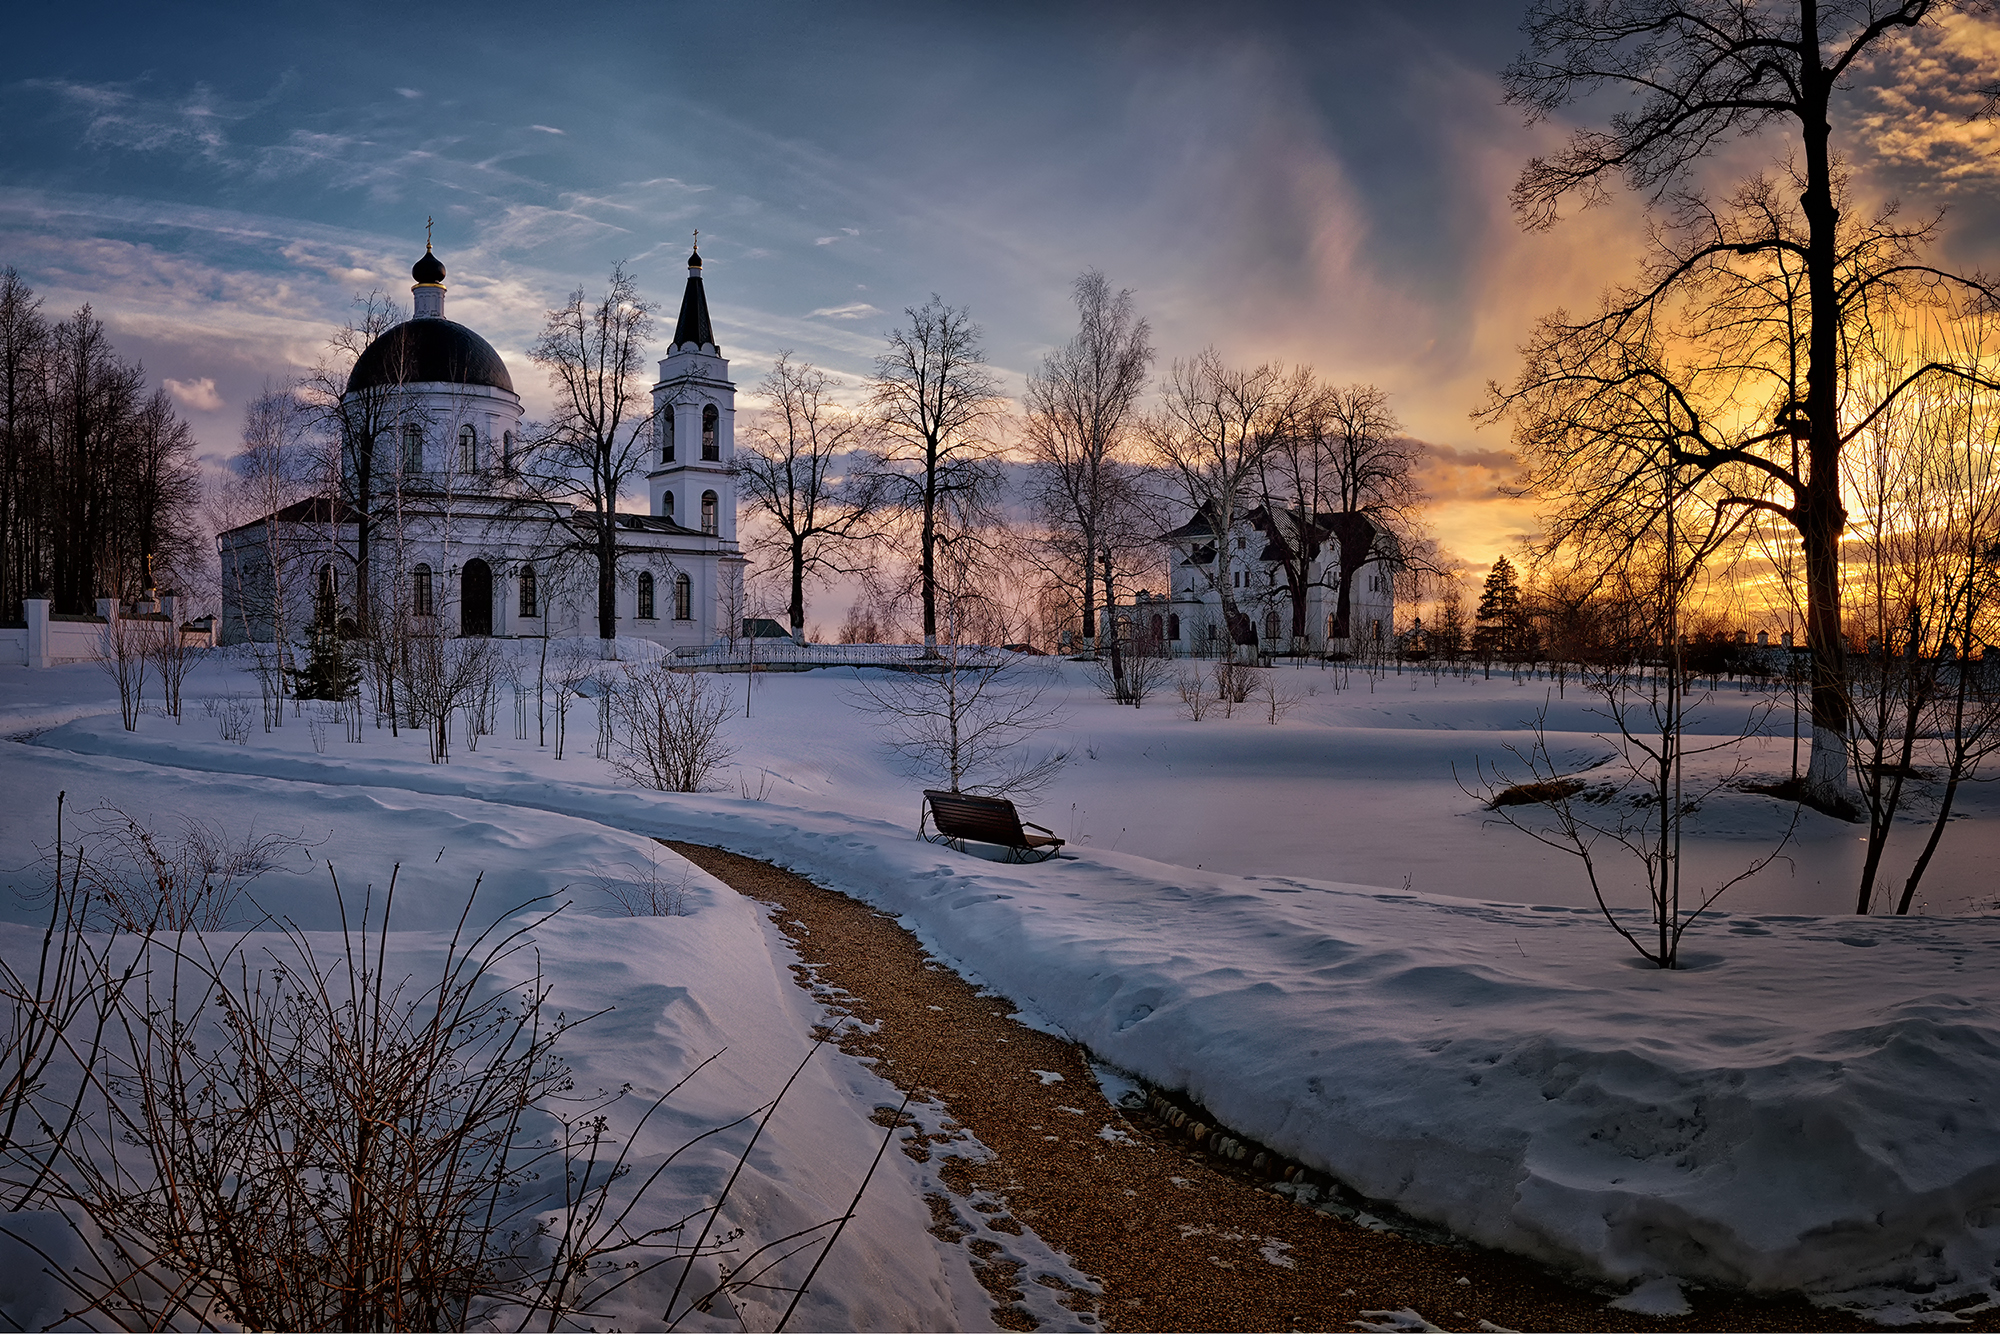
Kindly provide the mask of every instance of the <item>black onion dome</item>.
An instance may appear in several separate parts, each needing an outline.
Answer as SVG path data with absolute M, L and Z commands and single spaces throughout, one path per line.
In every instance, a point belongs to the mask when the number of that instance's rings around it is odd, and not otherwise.
M 446 275 L 446 268 L 427 246 L 426 253 L 412 266 L 412 276 L 418 284 L 441 285 Z
M 688 268 L 698 270 L 703 266 L 698 251 L 692 251 L 688 260 Z
M 371 343 L 358 358 L 349 376 L 347 392 L 381 387 L 438 382 L 468 385 L 482 385 L 514 392 L 509 373 L 497 351 L 472 329 L 441 318 L 415 318 L 391 327 Z

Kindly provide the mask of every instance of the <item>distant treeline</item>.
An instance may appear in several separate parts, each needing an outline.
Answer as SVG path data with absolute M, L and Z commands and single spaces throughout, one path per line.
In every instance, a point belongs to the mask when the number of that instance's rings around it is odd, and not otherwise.
M 88 612 L 98 597 L 134 598 L 147 583 L 149 560 L 163 590 L 200 565 L 202 542 L 196 512 L 202 491 L 191 432 L 162 388 L 148 394 L 143 369 L 119 356 L 88 305 L 59 322 L 43 317 L 39 300 L 12 267 L 0 268 L 0 620 L 18 624 L 26 597 L 50 596 L 58 613 Z

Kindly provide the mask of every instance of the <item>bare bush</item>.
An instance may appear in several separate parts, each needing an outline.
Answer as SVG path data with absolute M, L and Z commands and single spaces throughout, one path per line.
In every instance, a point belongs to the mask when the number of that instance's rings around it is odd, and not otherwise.
M 1218 701 L 1218 697 L 1210 692 L 1208 678 L 1198 670 L 1181 669 L 1175 673 L 1175 688 L 1181 703 L 1182 711 L 1193 721 L 1201 722 Z
M 1158 641 L 1142 638 L 1111 642 L 1108 656 L 1091 660 L 1086 669 L 1089 679 L 1107 698 L 1137 707 L 1164 684 L 1174 672 L 1172 661 Z
M 101 1313 L 128 1327 L 223 1321 L 248 1328 L 453 1329 L 490 1315 L 508 1266 L 496 1265 L 495 1242 L 519 1217 L 510 1205 L 550 1146 L 526 1143 L 522 1115 L 568 1085 L 553 1045 L 575 1022 L 545 1012 L 546 984 L 494 987 L 496 966 L 523 943 L 527 927 L 500 938 L 453 939 L 436 982 L 421 989 L 382 971 L 379 924 L 365 911 L 339 959 L 320 959 L 304 932 L 286 930 L 267 967 L 254 968 L 242 952 L 208 953 L 205 941 L 189 938 L 146 971 L 128 1011 L 114 1102 L 136 1156 L 70 1154 L 71 1199 L 89 1217 L 99 1275 L 78 1271 L 67 1279 Z
M 128 963 L 122 975 L 111 963 L 117 936 L 85 931 L 90 897 L 82 878 L 83 861 L 64 840 L 65 791 L 57 796 L 56 841 L 47 859 L 50 871 L 43 891 L 50 911 L 34 970 L 22 973 L 0 957 L 0 1009 L 5 1025 L 0 1031 L 0 1137 L 9 1167 L 0 1203 L 8 1212 L 38 1206 L 60 1148 L 75 1130 L 89 1082 L 54 1079 L 52 1067 L 65 1058 L 94 1069 L 122 989 L 135 965 Z
M 134 732 L 141 709 L 146 670 L 146 652 L 150 635 L 150 623 L 136 623 L 118 615 L 114 606 L 112 618 L 98 633 L 94 657 L 101 668 L 113 681 L 119 693 L 121 716 L 125 730 Z
M 203 714 L 217 723 L 219 739 L 237 744 L 247 744 L 250 729 L 251 713 L 247 700 L 233 696 L 226 697 L 212 696 L 203 700 Z
M 178 722 L 182 719 L 182 687 L 188 675 L 208 655 L 206 644 L 186 642 L 177 619 L 171 619 L 163 624 L 155 623 L 156 631 L 148 640 L 145 651 L 153 670 L 160 680 L 165 714 Z
M 86 812 L 73 851 L 74 871 L 88 900 L 91 923 L 129 931 L 207 931 L 237 925 L 239 906 L 250 884 L 308 845 L 300 837 L 277 834 L 231 836 L 220 824 L 182 815 L 174 832 L 164 833 L 108 804 Z
M 705 674 L 676 671 L 664 659 L 627 666 L 624 686 L 615 693 L 614 704 L 624 728 L 609 758 L 615 769 L 632 783 L 665 791 L 694 792 L 702 790 L 716 770 L 735 753 L 721 736 L 722 725 L 733 712 L 715 678 Z
M 628 863 L 612 873 L 597 873 L 595 877 L 598 886 L 625 917 L 667 916 L 678 917 L 691 915 L 690 887 L 694 866 L 684 862 L 678 877 L 663 876 L 658 857 L 650 854 L 647 867 L 640 868 Z
M 1262 669 L 1231 659 L 1225 659 L 1215 663 L 1212 672 L 1217 698 L 1223 709 L 1225 718 L 1232 717 L 1235 707 L 1247 703 L 1255 692 L 1264 673 Z
M 1265 705 L 1267 721 L 1274 726 L 1292 711 L 1303 699 L 1305 694 L 1275 673 L 1266 672 L 1254 687 L 1255 697 Z

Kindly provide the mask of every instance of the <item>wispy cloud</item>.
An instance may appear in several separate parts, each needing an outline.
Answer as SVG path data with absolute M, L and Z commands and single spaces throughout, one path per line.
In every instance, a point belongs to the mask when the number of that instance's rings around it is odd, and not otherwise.
M 566 136 L 567 132 L 559 128 L 540 124 L 534 124 L 529 127 L 533 130 L 552 135 L 562 136 Z
M 865 302 L 859 302 L 840 306 L 819 308 L 810 312 L 810 317 L 843 320 L 853 320 L 883 314 L 878 308 Z

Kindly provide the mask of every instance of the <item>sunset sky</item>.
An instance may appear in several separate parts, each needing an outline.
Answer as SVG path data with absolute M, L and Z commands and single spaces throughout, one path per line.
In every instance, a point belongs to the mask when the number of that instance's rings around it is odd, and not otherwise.
M 1510 474 L 1505 433 L 1468 420 L 1487 379 L 1507 377 L 1531 320 L 1633 272 L 1643 215 L 1630 198 L 1534 236 L 1514 224 L 1505 193 L 1527 154 L 1560 138 L 1501 105 L 1497 74 L 1520 44 L 1514 3 L 993 6 L 862 4 L 136 7 L 79 13 L 40 5 L 11 16 L 0 60 L 0 252 L 59 314 L 88 301 L 155 379 L 168 381 L 214 459 L 232 450 L 247 398 L 316 359 L 356 295 L 380 288 L 405 302 L 428 214 L 449 273 L 448 315 L 484 333 L 506 356 L 533 414 L 548 402 L 524 351 L 546 307 L 626 259 L 671 317 L 691 230 L 699 228 L 716 331 L 746 392 L 781 348 L 851 377 L 865 372 L 885 330 L 932 292 L 970 308 L 1010 386 L 1071 329 L 1070 280 L 1092 265 L 1135 292 L 1164 361 L 1213 345 L 1230 362 L 1306 361 L 1332 379 L 1380 384 L 1413 434 L 1434 446 L 1432 527 L 1448 549 L 1480 568 L 1532 527 L 1531 511 L 1496 494 Z M 1947 206 L 1941 253 L 1963 267 L 2000 270 L 2000 196 L 1993 126 L 1938 90 L 1954 70 L 2000 71 L 1996 30 L 1956 20 L 1899 68 L 1864 70 L 1847 139 L 1863 197 L 1900 196 L 1913 211 Z M 1776 138 L 1734 148 L 1714 165 L 1720 179 L 1765 165 Z

